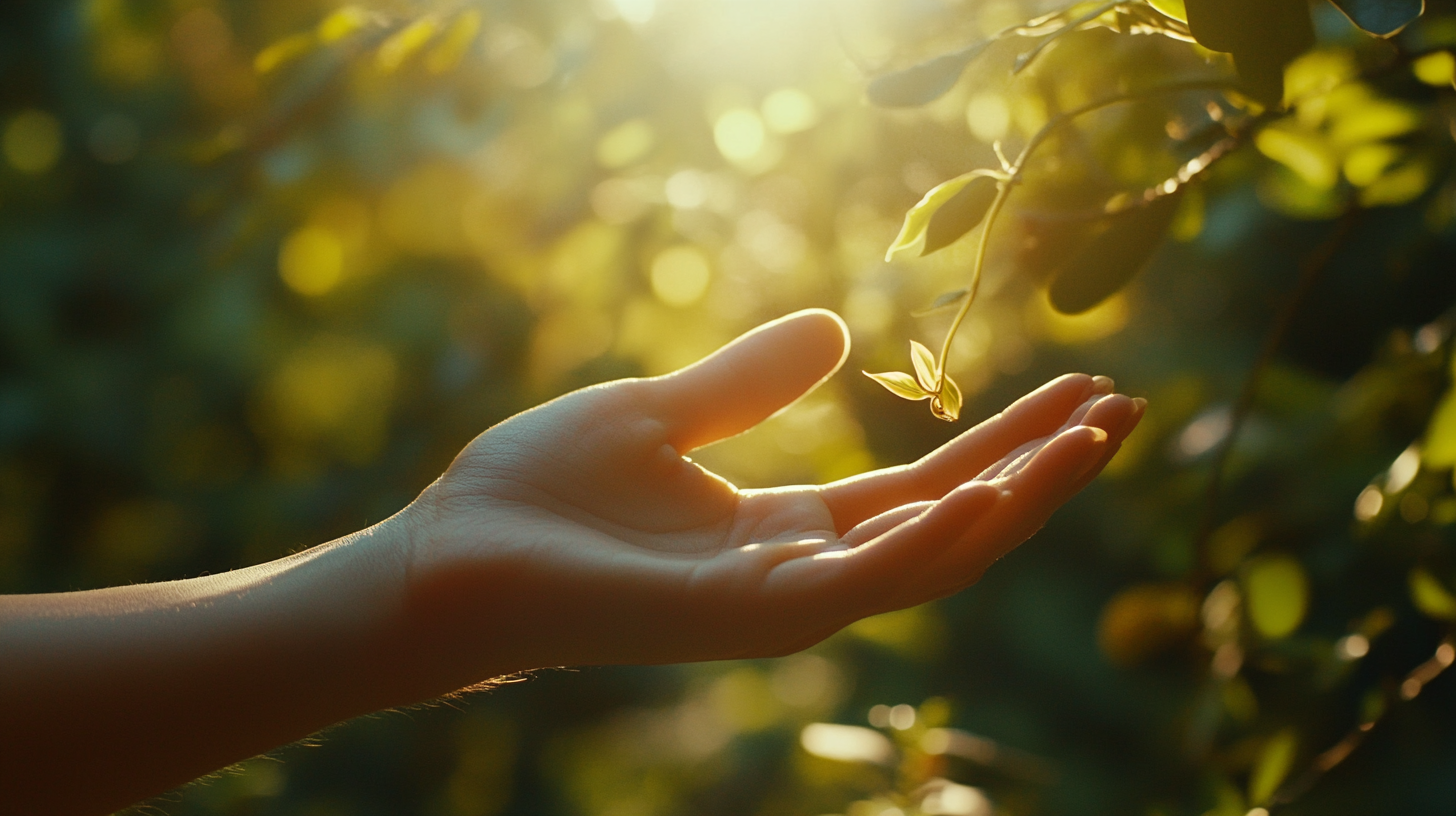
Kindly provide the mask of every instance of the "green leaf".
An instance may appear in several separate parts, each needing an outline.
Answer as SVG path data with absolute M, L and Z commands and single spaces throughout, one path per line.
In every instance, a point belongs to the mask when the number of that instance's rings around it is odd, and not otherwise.
M 982 169 L 946 181 L 928 191 L 922 199 L 907 212 L 901 231 L 887 252 L 887 261 L 902 253 L 917 256 L 922 256 L 948 245 L 979 224 L 997 194 L 999 182 Z
M 969 289 L 964 288 L 941 294 L 928 306 L 922 309 L 912 312 L 912 316 L 921 317 L 958 303 L 969 295 Z
M 1256 559 L 1250 563 L 1243 577 L 1248 616 L 1255 629 L 1264 637 L 1273 640 L 1283 638 L 1293 633 L 1303 621 L 1308 605 L 1308 581 L 1301 565 L 1296 559 L 1286 555 L 1271 555 Z
M 1256 806 L 1267 803 L 1287 776 L 1295 758 L 1297 747 L 1297 733 L 1292 729 L 1286 728 L 1273 735 L 1265 744 L 1250 776 L 1249 787 L 1249 803 Z
M 1050 302 L 1057 311 L 1067 314 L 1079 314 L 1089 310 L 1124 287 L 1148 262 L 1161 243 L 1178 210 L 1180 191 L 1114 214 L 1105 219 L 1106 228 L 1077 249 L 1072 257 L 1062 266 L 1049 287 Z
M 1422 448 L 1422 462 L 1430 468 L 1443 468 L 1456 466 L 1456 386 L 1447 391 L 1438 404 L 1429 422 Z
M 915 340 L 911 340 L 911 357 L 919 384 L 927 391 L 932 392 L 936 389 L 937 367 L 935 355 L 926 347 Z
M 1173 19 L 1187 23 L 1187 12 L 1184 0 L 1149 0 L 1150 5 L 1161 13 Z
M 931 410 L 933 415 L 940 419 L 947 421 L 954 421 L 958 419 L 963 405 L 963 396 L 958 386 L 947 374 L 943 379 L 942 391 L 939 395 L 934 397 L 931 402 Z
M 1456 621 L 1456 598 L 1431 572 L 1421 567 L 1415 567 L 1409 575 L 1409 587 L 1412 603 L 1424 614 L 1437 620 Z
M 883 107 L 910 107 L 924 105 L 944 95 L 956 84 L 968 64 L 988 48 L 994 40 L 984 40 L 908 68 L 879 76 L 870 81 L 866 88 L 866 95 L 872 104 Z
M 1278 106 L 1283 99 L 1283 71 L 1285 66 L 1315 43 L 1313 26 L 1306 0 L 1185 0 L 1190 31 L 1197 42 L 1209 49 L 1231 53 L 1246 91 L 1265 105 Z
M 875 381 L 896 395 L 908 400 L 916 401 L 929 398 L 933 395 L 921 387 L 911 375 L 902 372 L 895 371 L 880 373 L 861 372 Z
M 1385 38 L 1393 36 L 1422 15 L 1425 9 L 1425 0 L 1330 0 L 1355 25 L 1363 31 L 1374 36 Z
M 927 255 L 951 244 L 976 227 L 984 218 L 999 191 L 999 183 L 993 176 L 981 175 L 972 178 L 954 195 L 944 202 L 929 220 L 925 232 L 925 239 L 919 255 Z

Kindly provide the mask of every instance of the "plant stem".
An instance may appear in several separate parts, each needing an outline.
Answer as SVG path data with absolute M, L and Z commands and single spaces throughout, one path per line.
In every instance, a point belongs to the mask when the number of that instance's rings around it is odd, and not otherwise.
M 937 393 L 943 388 L 949 351 L 953 340 L 975 300 L 983 275 L 989 236 L 1013 187 L 1021 181 L 1026 165 L 1032 155 L 1054 131 L 1083 115 L 1115 105 L 1145 99 L 1157 95 L 1197 90 L 1224 90 L 1236 88 L 1235 84 L 1227 80 L 1197 80 L 1169 84 L 1143 90 L 1114 96 L 1088 103 L 1054 117 L 1033 134 L 1016 158 L 1006 179 L 1002 182 L 985 218 L 979 238 L 968 291 L 948 330 L 937 359 Z

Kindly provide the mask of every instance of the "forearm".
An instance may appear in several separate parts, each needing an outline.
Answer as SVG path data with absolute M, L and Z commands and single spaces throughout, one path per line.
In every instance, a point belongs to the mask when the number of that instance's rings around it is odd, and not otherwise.
M 369 711 L 414 701 L 399 652 L 404 639 L 396 627 L 401 553 L 405 524 L 397 517 L 371 529 L 282 560 L 217 576 L 88 592 L 0 597 L 0 798 L 25 813 L 107 813 L 237 761 L 296 740 L 329 725 Z

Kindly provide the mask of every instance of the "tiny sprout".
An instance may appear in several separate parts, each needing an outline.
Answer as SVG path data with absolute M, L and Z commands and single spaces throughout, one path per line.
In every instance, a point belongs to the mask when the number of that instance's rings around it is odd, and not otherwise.
M 932 414 L 939 419 L 950 422 L 958 419 L 963 403 L 963 397 L 959 388 L 951 378 L 941 370 L 933 353 L 924 344 L 911 340 L 911 355 L 915 376 L 899 371 L 878 373 L 862 372 L 867 376 L 901 398 L 913 401 L 929 399 Z

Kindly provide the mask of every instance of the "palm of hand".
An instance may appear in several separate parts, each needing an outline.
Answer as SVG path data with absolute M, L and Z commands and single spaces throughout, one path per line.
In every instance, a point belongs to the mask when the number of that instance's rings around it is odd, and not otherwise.
M 974 581 L 990 562 L 1040 527 L 1048 514 L 1097 472 L 1138 418 L 1140 407 L 1083 376 L 1063 377 L 909 468 L 890 469 L 826 485 L 742 492 L 679 453 L 748 428 L 818 382 L 842 360 L 842 328 L 822 313 L 808 313 L 771 324 L 695 366 L 664 378 L 617 382 L 567 395 L 497 426 L 475 440 L 430 492 L 437 529 L 449 529 L 413 553 L 414 570 L 435 593 L 455 594 L 451 617 L 509 619 L 514 611 L 531 608 L 533 629 L 549 629 L 551 649 L 516 646 L 519 666 L 678 661 L 783 653 L 805 647 L 859 617 L 940 597 Z M 787 347 L 802 354 L 782 364 Z

